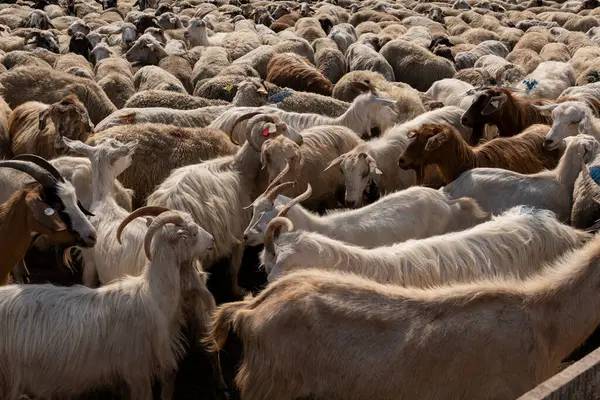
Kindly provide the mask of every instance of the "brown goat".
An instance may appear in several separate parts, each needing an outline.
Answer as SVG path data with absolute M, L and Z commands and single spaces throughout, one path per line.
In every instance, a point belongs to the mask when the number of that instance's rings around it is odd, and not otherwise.
M 62 136 L 71 139 L 85 141 L 93 132 L 94 127 L 90 120 L 87 110 L 75 95 L 70 95 L 51 105 L 35 102 L 27 102 L 15 108 L 12 113 L 9 120 L 9 135 L 12 153 L 16 155 L 30 153 L 49 159 L 56 157 L 67 150 L 62 140 Z M 47 124 L 49 118 L 53 124 Z
M 299 91 L 311 92 L 327 96 L 332 96 L 333 86 L 306 58 L 292 53 L 275 54 L 268 63 L 266 80 L 281 87 L 287 87 Z
M 548 151 L 543 146 L 545 136 L 549 131 L 550 127 L 545 125 L 534 125 L 519 135 L 508 138 L 496 138 L 477 147 L 472 147 L 466 143 L 455 129 L 447 125 L 425 124 L 415 130 L 409 132 L 408 136 L 411 141 L 399 158 L 399 166 L 403 169 L 416 169 L 433 164 L 437 166 L 446 184 L 451 182 L 468 169 L 485 167 L 506 169 L 525 174 L 535 173 L 545 169 L 553 169 L 557 164 L 560 155 L 558 150 Z
M 533 124 L 552 124 L 551 117 L 542 114 L 536 107 L 551 104 L 551 100 L 538 99 L 534 100 L 521 99 L 515 96 L 510 89 L 501 87 L 489 87 L 476 94 L 472 104 L 463 115 L 460 122 L 465 126 L 473 128 L 470 144 L 478 144 L 484 133 L 484 128 L 486 124 L 495 125 L 498 129 L 500 136 L 505 137 L 514 136 Z

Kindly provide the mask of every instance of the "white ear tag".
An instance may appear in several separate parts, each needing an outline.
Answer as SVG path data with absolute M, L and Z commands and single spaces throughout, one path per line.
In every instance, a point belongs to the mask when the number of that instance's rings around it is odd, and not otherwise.
M 268 132 L 271 133 L 275 133 L 277 130 L 275 125 L 273 124 L 269 124 L 268 127 Z
M 491 104 L 494 108 L 498 108 L 499 106 L 499 101 L 497 100 L 495 100 L 491 102 Z
M 51 216 L 56 212 L 51 208 L 47 208 L 44 210 L 44 214 L 47 216 Z

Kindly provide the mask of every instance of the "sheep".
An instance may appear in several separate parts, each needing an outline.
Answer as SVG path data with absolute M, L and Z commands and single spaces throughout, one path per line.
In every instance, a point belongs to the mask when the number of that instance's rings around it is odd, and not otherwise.
M 289 87 L 295 90 L 312 92 L 328 96 L 332 95 L 333 86 L 318 70 L 302 57 L 292 53 L 275 54 L 270 60 L 267 69 L 267 75 L 266 80 L 279 86 Z
M 597 222 L 600 215 L 600 203 L 598 203 L 598 180 L 597 175 L 599 158 L 598 157 L 590 162 L 590 168 L 582 162 L 582 169 L 581 173 L 575 182 L 573 193 L 573 206 L 571 212 L 571 225 L 576 228 L 583 229 L 597 230 L 598 226 Z
M 272 107 L 261 107 L 257 108 L 247 107 L 238 107 L 227 110 L 215 119 L 209 126 L 232 134 L 237 140 L 241 140 L 240 135 L 233 131 L 233 124 L 240 115 L 250 112 L 266 112 L 278 115 L 290 128 L 300 131 L 316 126 L 325 125 L 338 125 L 348 127 L 362 137 L 371 135 L 371 127 L 376 126 L 383 132 L 395 121 L 397 115 L 390 107 L 396 103 L 391 100 L 379 97 L 376 93 L 370 91 L 357 97 L 345 113 L 336 118 L 316 114 L 288 112 Z
M 98 133 L 112 127 L 127 124 L 156 123 L 160 123 L 184 127 L 205 127 L 210 125 L 213 120 L 220 114 L 230 109 L 235 110 L 236 107 L 245 105 L 252 106 L 261 106 L 267 101 L 267 92 L 260 81 L 252 80 L 248 80 L 241 83 L 235 96 L 231 104 L 222 106 L 216 106 L 187 110 L 174 110 L 168 107 L 153 107 L 141 109 L 131 108 L 124 108 L 114 113 L 99 123 L 94 130 Z
M 283 134 L 299 144 L 302 144 L 302 137 L 290 129 L 276 116 L 259 114 L 251 117 L 247 125 L 247 140 L 235 156 L 229 156 L 213 159 L 200 164 L 174 169 L 170 175 L 147 199 L 147 204 L 152 206 L 171 207 L 182 210 L 187 210 L 194 216 L 195 220 L 211 233 L 215 238 L 216 248 L 202 260 L 203 266 L 210 267 L 219 259 L 229 259 L 229 274 L 232 284 L 232 295 L 238 299 L 241 295 L 241 290 L 238 285 L 237 276 L 241 264 L 243 252 L 243 232 L 250 220 L 250 211 L 244 209 L 265 189 L 266 185 L 260 173 L 260 147 L 265 140 Z
M 499 213 L 513 206 L 522 204 L 550 210 L 556 213 L 561 221 L 569 222 L 572 208 L 572 197 L 574 184 L 581 171 L 580 161 L 589 162 L 597 155 L 600 145 L 594 138 L 588 135 L 581 135 L 570 138 L 565 151 L 556 168 L 550 171 L 543 171 L 529 176 L 506 170 L 491 168 L 477 168 L 465 172 L 454 181 L 444 187 L 444 192 L 452 198 L 463 197 L 473 197 L 484 210 L 493 213 Z
M 310 183 L 313 189 L 312 197 L 304 202 L 307 207 L 317 210 L 337 207 L 337 195 L 341 190 L 343 194 L 344 180 L 339 169 L 326 169 L 329 163 L 341 155 L 351 150 L 362 142 L 353 131 L 345 127 L 337 126 L 318 126 L 301 131 L 303 142 L 301 147 L 291 140 L 283 136 L 267 140 L 263 144 L 261 150 L 261 156 L 263 167 L 267 170 L 269 177 L 269 183 L 273 183 L 288 164 L 290 170 L 280 179 L 297 181 L 297 189 L 292 194 L 297 195 L 300 188 Z
M 474 66 L 476 68 L 485 68 L 489 73 L 491 78 L 496 82 L 504 84 L 509 84 L 520 81 L 525 77 L 526 73 L 521 67 L 510 63 L 503 58 L 495 55 L 485 55 L 478 59 Z
M 31 233 L 36 232 L 50 237 L 54 242 L 72 246 L 77 244 L 83 247 L 93 247 L 96 242 L 96 232 L 87 219 L 85 215 L 92 215 L 78 202 L 73 185 L 65 180 L 49 163 L 38 157 L 29 155 L 23 160 L 0 161 L 0 166 L 21 171 L 31 176 L 37 182 L 28 185 L 12 194 L 8 200 L 0 205 L 0 244 L 5 251 L 0 266 L 0 285 L 6 285 L 10 271 L 17 263 L 21 263 L 31 243 Z
M 325 48 L 315 53 L 315 61 L 317 69 L 323 76 L 333 84 L 337 83 L 346 72 L 346 62 L 343 53 L 336 49 Z
M 185 284 L 184 278 L 194 274 L 191 261 L 209 251 L 215 245 L 212 236 L 193 222 L 189 214 L 166 211 L 156 217 L 149 226 L 144 239 L 145 254 L 149 261 L 141 275 L 136 277 L 128 276 L 98 289 L 79 286 L 68 290 L 50 285 L 13 285 L 0 289 L 0 302 L 4 321 L 1 350 L 4 359 L 13 360 L 2 368 L 0 396 L 10 400 L 17 400 L 21 390 L 38 397 L 70 397 L 110 383 L 125 382 L 133 399 L 145 399 L 152 397 L 152 379 L 157 377 L 162 383 L 161 399 L 172 399 L 174 374 L 185 347 L 182 330 L 186 320 L 184 300 L 190 289 L 205 292 L 201 301 L 207 317 L 214 307 L 204 285 L 199 282 L 197 289 Z M 31 337 L 36 337 L 40 346 L 27 346 L 28 352 L 16 352 L 13 345 L 20 347 Z M 129 332 L 132 322 L 144 328 L 133 330 L 130 335 L 113 334 L 117 332 Z M 69 349 L 56 343 L 65 339 L 78 345 Z M 55 335 L 39 335 L 50 326 Z M 32 307 L 38 308 L 44 317 L 36 318 Z M 40 369 L 34 372 L 30 366 L 33 359 Z M 134 216 L 144 216 L 148 213 L 138 212 Z M 15 306 L 16 298 L 23 300 Z
M 544 269 L 542 274 L 522 282 L 509 279 L 492 278 L 474 283 L 422 289 L 383 285 L 349 274 L 313 270 L 294 273 L 270 285 L 258 296 L 220 307 L 214 316 L 211 339 L 221 349 L 232 332 L 241 341 L 244 357 L 236 379 L 242 397 L 249 400 L 264 398 L 293 398 L 311 395 L 316 397 L 343 398 L 351 400 L 369 398 L 392 399 L 487 398 L 492 392 L 496 398 L 516 398 L 555 374 L 561 362 L 593 332 L 599 322 L 596 311 L 599 238 Z M 388 380 L 393 375 L 399 379 Z M 267 379 L 274 376 L 282 379 Z
M 488 218 L 488 214 L 482 211 L 472 199 L 447 200 L 440 191 L 423 187 L 412 187 L 383 197 L 374 203 L 355 210 L 345 210 L 329 213 L 323 216 L 312 213 L 301 206 L 295 206 L 304 198 L 310 196 L 309 190 L 287 203 L 282 203 L 278 194 L 292 186 L 298 186 L 296 182 L 286 182 L 270 188 L 253 202 L 253 217 L 244 234 L 245 243 L 252 246 L 264 243 L 264 235 L 269 222 L 274 217 L 287 217 L 297 229 L 318 233 L 333 239 L 368 248 L 390 245 L 410 239 L 419 239 L 465 229 L 482 222 Z
M 146 108 L 155 107 L 185 110 L 215 106 L 227 106 L 227 102 L 220 100 L 205 99 L 189 95 L 170 91 L 156 90 L 146 90 L 141 92 L 133 94 L 127 101 L 122 108 Z
M 12 157 L 12 153 L 10 147 L 10 142 L 8 126 L 9 118 L 12 111 L 11 109 L 1 96 L 0 98 L 0 158 L 7 159 Z
M 130 64 L 122 58 L 118 57 L 109 57 L 98 61 L 95 66 L 95 79 L 98 84 L 106 94 L 113 104 L 119 109 L 123 108 L 128 100 L 135 94 L 135 88 L 133 79 L 133 75 Z
M 233 65 L 239 64 L 243 64 L 248 65 L 258 72 L 262 79 L 266 79 L 267 74 L 267 70 L 268 64 L 270 60 L 275 53 L 275 49 L 271 46 L 267 45 L 262 45 L 257 48 L 249 52 L 233 61 Z
M 503 58 L 507 56 L 509 52 L 504 44 L 495 40 L 489 40 L 481 43 L 469 51 L 461 52 L 455 55 L 455 63 L 458 70 L 473 67 L 478 59 L 485 55 L 493 54 Z
M 29 17 L 29 21 L 27 23 L 27 27 L 34 28 L 42 30 L 47 30 L 54 27 L 54 26 L 45 11 L 39 10 L 33 10 Z
M 93 125 L 90 120 L 87 110 L 75 95 L 69 95 L 58 102 L 48 105 L 37 102 L 27 102 L 15 108 L 10 116 L 8 129 L 11 143 L 11 151 L 14 155 L 29 153 L 35 154 L 47 159 L 56 157 L 66 150 L 62 141 L 63 136 L 73 139 L 87 140 L 88 136 L 93 133 Z M 48 124 L 48 119 L 52 121 Z
M 134 85 L 137 91 L 149 90 L 149 89 L 173 91 L 180 93 L 188 93 L 180 80 L 165 70 L 157 66 L 149 65 L 141 68 L 134 74 Z
M 475 95 L 467 94 L 475 88 L 470 84 L 460 80 L 452 78 L 448 78 L 437 81 L 433 84 L 425 94 L 427 96 L 434 100 L 440 101 L 447 106 L 455 106 L 467 110 L 473 102 Z
M 450 78 L 457 72 L 451 62 L 446 59 L 434 55 L 418 45 L 400 39 L 396 39 L 389 42 L 380 50 L 380 54 L 389 62 L 393 69 L 396 80 L 407 83 L 414 88 L 420 91 L 426 91 L 435 81 L 446 78 Z
M 550 101 L 542 100 L 535 100 L 523 99 L 515 96 L 510 89 L 501 87 L 489 87 L 475 93 L 473 103 L 464 113 L 461 119 L 461 123 L 465 126 L 474 128 L 470 143 L 476 145 L 483 135 L 483 130 L 486 124 L 491 124 L 497 126 L 499 135 L 503 137 L 513 136 L 521 132 L 526 128 L 534 124 L 551 124 L 550 118 L 538 110 L 536 106 L 543 105 L 547 105 Z
M 220 71 L 231 64 L 228 58 L 226 50 L 220 47 L 208 47 L 203 52 L 201 56 L 194 66 L 192 73 L 192 83 L 195 87 L 199 81 L 217 76 Z
M 516 85 L 516 89 L 524 91 L 524 97 L 531 98 L 556 99 L 567 88 L 574 85 L 576 77 L 572 67 L 569 63 L 565 63 L 553 61 L 544 61 L 531 73 L 525 77 L 523 81 Z
M 348 67 L 348 71 L 368 70 L 380 73 L 387 80 L 392 82 L 395 81 L 395 77 L 394 70 L 388 61 L 379 53 L 369 45 L 360 43 L 353 43 L 348 49 L 345 54 L 346 56 L 346 63 Z
M 549 149 L 554 149 L 558 147 L 564 138 L 580 134 L 585 134 L 593 136 L 596 140 L 600 140 L 600 120 L 594 114 L 590 106 L 582 101 L 566 101 L 561 103 L 538 107 L 539 111 L 545 113 L 551 113 L 553 123 L 551 128 L 545 138 L 545 146 Z
M 37 101 L 49 104 L 59 101 L 70 94 L 75 94 L 80 100 L 88 111 L 91 122 L 96 124 L 117 109 L 99 86 L 90 80 L 45 68 L 24 68 L 17 68 L 0 75 L 0 96 L 13 108 L 28 101 Z
M 547 150 L 544 145 L 544 138 L 548 130 L 546 125 L 534 125 L 516 136 L 507 138 L 497 138 L 476 147 L 469 146 L 455 129 L 447 125 L 424 124 L 409 132 L 407 137 L 411 140 L 399 159 L 399 166 L 403 169 L 412 169 L 417 170 L 430 165 L 436 165 L 446 184 L 454 180 L 464 172 L 473 168 L 501 168 L 524 174 L 529 174 L 555 168 L 560 157 L 558 150 Z
M 439 285 L 471 282 L 475 280 L 494 277 L 506 277 L 527 278 L 540 271 L 546 262 L 552 261 L 566 252 L 585 243 L 591 235 L 560 223 L 552 212 L 519 206 L 469 229 L 428 238 L 366 249 L 361 246 L 349 244 L 315 232 L 299 231 L 282 234 L 274 240 L 274 232 L 282 226 L 291 229 L 293 225 L 289 219 L 278 217 L 270 222 L 265 234 L 265 248 L 261 256 L 261 260 L 271 282 L 299 269 L 310 268 L 355 273 L 380 283 L 424 288 Z M 506 252 L 507 247 L 513 249 L 524 242 L 528 244 L 523 251 Z M 423 260 L 430 260 L 429 265 L 423 265 Z

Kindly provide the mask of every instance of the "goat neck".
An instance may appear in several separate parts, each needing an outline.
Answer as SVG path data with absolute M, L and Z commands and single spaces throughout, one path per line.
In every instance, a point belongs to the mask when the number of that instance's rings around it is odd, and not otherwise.
M 556 181 L 563 185 L 567 188 L 569 193 L 573 192 L 575 182 L 581 171 L 581 158 L 578 152 L 578 146 L 568 146 L 554 171 Z
M 8 281 L 8 276 L 13 266 L 23 259 L 30 245 L 30 233 L 28 219 L 28 212 L 25 201 L 28 192 L 24 190 L 20 190 L 15 193 L 4 203 L 0 205 L 0 242 L 3 246 L 2 250 L 2 256 L 0 260 L 0 285 L 5 285 Z M 16 231 L 14 227 L 20 227 Z
M 92 204 L 106 201 L 111 198 L 114 202 L 114 197 L 115 187 L 114 183 L 115 177 L 109 171 L 110 167 L 98 164 L 92 160 L 92 177 L 93 187 Z
M 550 102 L 532 101 L 517 98 L 513 95 L 509 95 L 509 98 L 498 115 L 489 115 L 494 121 L 490 121 L 497 126 L 500 136 L 507 137 L 513 136 L 521 132 L 528 127 L 536 123 L 545 124 L 551 124 L 552 122 L 550 117 L 542 115 L 540 111 L 536 108 L 534 104 L 547 104 Z
M 448 144 L 447 149 L 442 157 L 443 161 L 436 163 L 443 178 L 445 183 L 450 183 L 464 172 L 471 169 L 478 167 L 478 161 L 474 150 L 457 134 L 453 134 Z
M 254 188 L 254 183 L 259 179 L 264 182 L 264 185 L 259 185 L 258 190 L 258 194 L 251 196 L 255 198 L 264 191 L 268 182 L 268 174 L 266 170 L 261 170 L 260 153 L 255 150 L 250 144 L 249 142 L 245 142 L 238 152 L 233 156 L 233 160 L 231 164 L 231 168 L 239 173 L 242 177 L 242 185 L 249 186 L 249 188 Z

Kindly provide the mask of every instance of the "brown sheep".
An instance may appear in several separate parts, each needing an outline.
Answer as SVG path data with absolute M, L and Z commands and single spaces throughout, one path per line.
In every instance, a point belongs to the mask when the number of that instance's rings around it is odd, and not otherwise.
M 521 132 L 526 128 L 534 124 L 551 124 L 551 117 L 542 114 L 535 106 L 547 105 L 552 101 L 540 99 L 532 100 L 521 99 L 515 96 L 510 89 L 501 87 L 490 87 L 481 91 L 475 95 L 473 103 L 463 115 L 460 122 L 465 126 L 473 128 L 473 132 L 470 143 L 476 145 L 483 136 L 483 129 L 487 123 L 498 127 L 499 135 L 504 137 L 513 136 Z
M 469 146 L 455 129 L 447 125 L 433 124 L 426 124 L 410 132 L 408 136 L 411 140 L 408 146 L 399 158 L 399 166 L 403 169 L 418 169 L 432 164 L 437 166 L 446 184 L 451 182 L 468 169 L 485 167 L 506 169 L 525 174 L 529 174 L 556 167 L 560 155 L 558 150 L 551 151 L 544 149 L 544 139 L 550 128 L 546 125 L 534 125 L 519 135 L 508 138 L 497 138 L 476 147 Z
M 305 58 L 293 53 L 275 54 L 269 62 L 267 69 L 267 81 L 282 87 L 288 87 L 292 89 L 300 91 L 312 92 L 327 96 L 331 96 L 333 89 L 333 85 Z
M 12 111 L 8 105 L 1 96 L 0 98 L 0 159 L 5 159 L 12 158 L 12 153 L 10 149 L 10 143 L 8 125 L 9 118 Z
M 209 128 L 193 129 L 160 124 L 141 124 L 137 125 L 124 125 L 112 127 L 94 135 L 86 143 L 93 146 L 103 138 L 113 138 L 125 143 L 137 140 L 139 143 L 130 167 L 119 176 L 119 180 L 127 187 L 134 190 L 134 209 L 143 205 L 147 197 L 154 191 L 155 187 L 164 181 L 174 169 L 217 157 L 235 154 L 238 147 L 232 144 L 228 136 L 223 132 Z
M 90 120 L 87 110 L 75 95 L 70 95 L 51 105 L 38 102 L 28 102 L 15 108 L 9 119 L 9 136 L 11 144 L 11 150 L 14 155 L 25 154 L 34 154 L 47 159 L 55 158 L 67 151 L 62 139 L 63 136 L 73 140 L 87 140 L 94 127 Z M 52 123 L 47 123 L 49 118 Z

